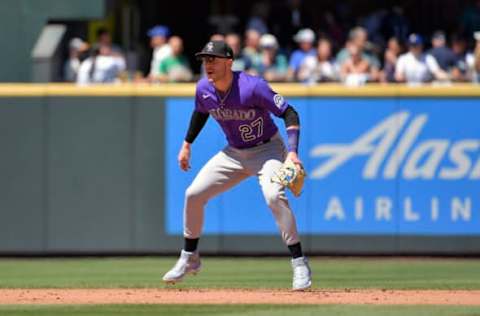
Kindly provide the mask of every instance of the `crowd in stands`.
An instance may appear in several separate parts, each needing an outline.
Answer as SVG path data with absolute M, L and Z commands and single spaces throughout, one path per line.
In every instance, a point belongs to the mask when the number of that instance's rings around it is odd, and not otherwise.
M 75 82 L 82 85 L 94 83 L 111 83 L 119 80 L 125 75 L 126 67 L 126 61 L 120 48 L 116 45 L 112 43 L 111 35 L 107 30 L 102 28 L 97 33 L 97 42 L 90 46 L 90 45 L 79 38 L 73 38 L 69 44 L 69 56 L 65 64 L 64 71 L 64 76 L 66 81 Z
M 367 24 L 368 27 L 358 26 L 351 29 L 343 45 L 335 49 L 338 44 L 325 33 L 315 33 L 311 28 L 301 28 L 292 37 L 296 47 L 290 50 L 280 47 L 279 41 L 262 22 L 260 16 L 250 20 L 248 24 L 252 26 L 243 35 L 235 33 L 223 34 L 212 34 L 209 40 L 224 40 L 232 47 L 234 54 L 233 70 L 238 71 L 242 70 L 254 75 L 261 76 L 272 82 L 298 82 L 309 84 L 328 82 L 339 82 L 349 86 L 359 86 L 370 82 L 419 84 L 431 82 L 441 83 L 460 82 L 480 82 L 480 31 L 475 31 L 472 41 L 476 44 L 469 50 L 467 46 L 469 39 L 454 35 L 449 37 L 442 31 L 437 31 L 428 39 L 417 33 L 393 36 L 386 41 L 384 48 L 374 44 L 370 39 L 369 29 L 374 28 L 374 23 Z M 65 79 L 79 84 L 100 83 L 108 83 L 127 80 L 125 58 L 119 48 L 112 43 L 111 36 L 104 28 L 98 31 L 98 41 L 91 46 L 78 38 L 71 39 L 69 48 L 70 54 L 65 67 Z M 147 32 L 153 52 L 149 73 L 145 76 L 137 76 L 129 81 L 157 83 L 176 82 L 192 82 L 204 74 L 194 74 L 183 51 L 183 40 L 178 36 L 172 35 L 168 26 L 158 25 L 153 27 Z M 86 58 L 82 58 L 88 51 L 92 53 Z

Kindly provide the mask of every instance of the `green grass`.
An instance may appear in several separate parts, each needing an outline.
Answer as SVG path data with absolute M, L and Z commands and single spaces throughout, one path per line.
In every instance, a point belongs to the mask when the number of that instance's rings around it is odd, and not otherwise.
M 480 289 L 480 260 L 434 259 L 380 259 L 376 258 L 362 259 L 341 258 L 337 259 L 323 258 L 311 258 L 311 264 L 314 275 L 314 288 L 342 289 L 347 288 L 423 289 Z M 161 288 L 165 287 L 161 281 L 161 276 L 175 263 L 176 257 L 158 258 L 98 258 L 64 259 L 0 259 L 0 288 Z M 203 271 L 196 277 L 187 278 L 184 283 L 176 286 L 183 288 L 289 288 L 291 284 L 291 270 L 288 258 L 219 258 L 205 257 L 203 261 Z
M 311 263 L 314 274 L 314 288 L 342 289 L 347 288 L 424 289 L 480 289 L 480 260 L 430 259 L 327 258 L 311 258 Z M 70 259 L 0 259 L 0 288 L 164 288 L 160 277 L 177 261 L 174 257 L 159 258 L 92 258 Z M 17 316 L 87 316 L 134 315 L 138 316 L 163 315 L 240 315 L 244 316 L 253 315 L 291 315 L 300 316 L 311 315 L 374 316 L 381 315 L 402 316 L 406 315 L 465 316 L 480 315 L 480 306 L 383 306 L 361 305 L 329 305 L 303 306 L 283 305 L 92 305 L 55 306 L 35 305 L 0 305 L 0 315 Z M 202 273 L 195 277 L 187 278 L 183 284 L 176 286 L 182 288 L 289 288 L 291 284 L 291 271 L 288 258 L 215 258 L 207 257 L 203 259 L 204 268 Z
M 348 305 L 343 306 L 337 305 L 303 306 L 253 305 L 189 305 L 185 306 L 175 305 L 99 305 L 97 306 L 0 306 L 0 315 L 19 316 L 33 315 L 38 316 L 118 316 L 127 315 L 144 316 L 165 315 L 174 316 L 187 315 L 202 316 L 213 315 L 217 316 L 226 315 L 249 316 L 257 315 L 262 316 L 285 316 L 289 315 L 302 316 L 337 316 L 374 316 L 378 315 L 399 316 L 428 316 L 432 315 L 439 316 L 469 316 L 480 315 L 480 307 L 466 307 L 448 306 L 444 307 L 432 306 L 382 306 Z

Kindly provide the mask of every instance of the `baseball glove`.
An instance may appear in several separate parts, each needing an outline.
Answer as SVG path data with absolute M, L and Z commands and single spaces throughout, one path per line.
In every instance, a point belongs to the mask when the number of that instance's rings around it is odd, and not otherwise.
M 271 181 L 278 183 L 286 187 L 297 197 L 301 194 L 305 179 L 306 173 L 302 165 L 295 164 L 292 160 L 286 160 L 280 169 L 272 175 Z

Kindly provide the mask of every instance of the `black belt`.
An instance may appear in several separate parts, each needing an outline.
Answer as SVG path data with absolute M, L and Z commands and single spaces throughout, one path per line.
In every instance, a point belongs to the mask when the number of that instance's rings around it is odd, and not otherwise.
M 270 137 L 269 139 L 262 141 L 258 143 L 252 145 L 248 147 L 238 147 L 232 146 L 233 148 L 240 149 L 247 149 L 256 147 L 262 145 L 269 143 L 272 139 Z
M 265 144 L 269 143 L 271 140 L 271 138 L 268 139 L 263 141 L 262 141 L 254 145 L 254 147 Z

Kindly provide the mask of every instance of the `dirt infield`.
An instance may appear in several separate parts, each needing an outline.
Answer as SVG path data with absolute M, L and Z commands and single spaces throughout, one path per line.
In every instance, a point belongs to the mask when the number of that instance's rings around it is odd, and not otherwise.
M 314 290 L 306 292 L 294 292 L 287 290 L 277 290 L 255 289 L 249 290 L 227 289 L 96 289 L 0 289 L 0 304 L 360 304 L 393 305 L 480 305 L 480 290 L 347 290 Z

